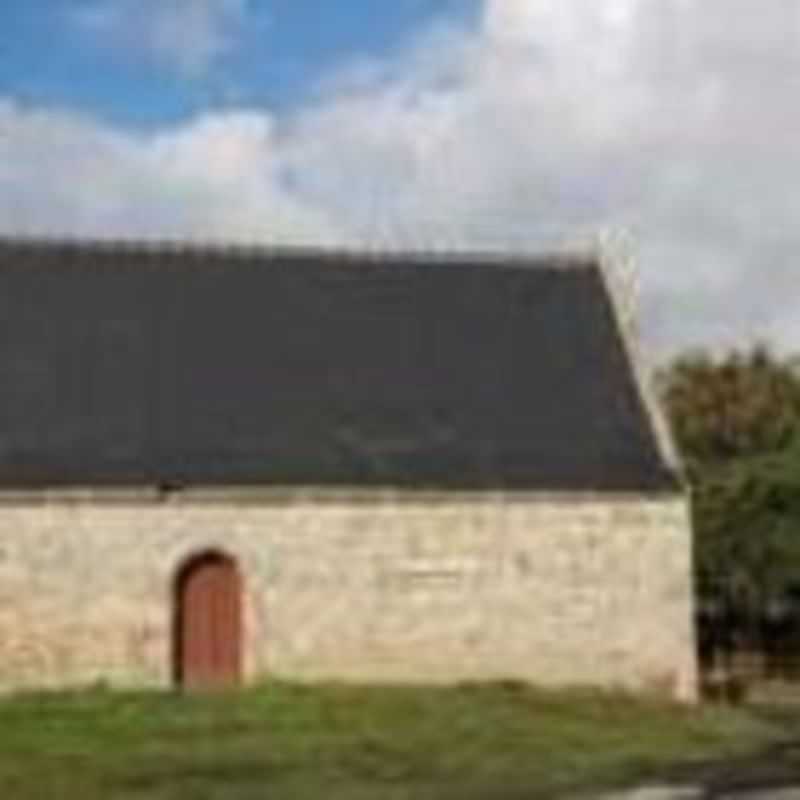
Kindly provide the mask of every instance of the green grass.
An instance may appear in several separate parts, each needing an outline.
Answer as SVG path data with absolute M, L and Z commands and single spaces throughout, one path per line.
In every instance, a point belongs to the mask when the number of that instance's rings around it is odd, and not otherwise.
M 590 786 L 612 786 L 647 778 L 672 765 L 756 750 L 776 734 L 772 726 L 744 712 L 727 709 L 689 709 L 606 694 L 586 692 L 549 693 L 514 685 L 475 685 L 452 688 L 372 688 L 331 685 L 312 687 L 271 683 L 247 692 L 209 696 L 181 696 L 177 694 L 121 694 L 99 691 L 70 694 L 23 695 L 0 701 L 0 797 L 16 800 L 63 798 L 145 800 L 253 800 L 265 798 L 325 798 L 331 800 L 523 799 Z

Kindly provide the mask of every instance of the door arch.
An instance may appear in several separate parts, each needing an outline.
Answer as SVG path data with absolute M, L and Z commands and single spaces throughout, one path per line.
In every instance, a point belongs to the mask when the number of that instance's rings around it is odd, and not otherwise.
M 175 583 L 173 647 L 173 670 L 176 683 L 181 687 L 203 689 L 224 688 L 237 685 L 241 680 L 242 650 L 242 584 L 240 572 L 234 560 L 219 552 L 207 552 L 191 558 L 179 571 Z

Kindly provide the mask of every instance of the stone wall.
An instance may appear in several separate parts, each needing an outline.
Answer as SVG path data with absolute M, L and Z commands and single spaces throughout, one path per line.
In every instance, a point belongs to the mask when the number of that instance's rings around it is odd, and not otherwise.
M 441 681 L 516 678 L 549 685 L 593 684 L 667 693 L 686 700 L 694 699 L 696 679 L 691 614 L 691 541 L 686 499 L 675 495 L 650 498 L 525 494 L 289 492 L 253 492 L 168 495 L 53 495 L 5 496 L 0 503 L 0 687 L 81 685 L 103 680 L 113 686 L 166 686 L 170 684 L 174 577 L 185 561 L 202 550 L 217 549 L 236 559 L 244 579 L 245 669 L 248 679 L 270 676 L 307 680 Z

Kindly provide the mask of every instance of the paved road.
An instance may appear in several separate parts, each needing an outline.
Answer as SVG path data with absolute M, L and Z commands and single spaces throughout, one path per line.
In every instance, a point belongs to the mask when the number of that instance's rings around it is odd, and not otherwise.
M 774 745 L 768 750 L 756 756 L 724 763 L 711 763 L 677 770 L 662 783 L 644 786 L 623 792 L 607 793 L 594 798 L 590 795 L 584 800 L 800 800 L 800 740 Z
M 713 800 L 760 800 L 800 800 L 800 784 L 794 787 L 772 788 L 754 788 L 730 791 L 722 790 L 718 791 L 699 785 L 648 786 L 620 793 L 600 795 L 596 800 Z

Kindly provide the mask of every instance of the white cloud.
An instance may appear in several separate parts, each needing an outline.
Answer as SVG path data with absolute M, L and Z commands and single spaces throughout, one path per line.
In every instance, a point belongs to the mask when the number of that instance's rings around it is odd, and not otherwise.
M 771 0 L 756 13 L 748 0 L 487 0 L 483 28 L 471 35 L 440 27 L 395 62 L 374 65 L 328 83 L 317 100 L 281 117 L 260 109 L 212 113 L 154 133 L 132 134 L 57 110 L 0 106 L 0 230 L 110 235 L 222 237 L 284 242 L 393 243 L 402 245 L 525 246 L 622 224 L 639 238 L 644 298 L 643 328 L 648 344 L 659 350 L 700 342 L 720 343 L 764 335 L 797 348 L 800 322 L 796 299 L 800 278 L 795 260 L 800 250 L 800 108 L 795 101 L 800 73 L 800 14 L 795 0 Z
M 548 0 L 488 0 L 485 7 L 484 20 L 484 32 L 491 38 L 519 43 L 548 41 L 553 44 L 568 46 L 580 39 L 585 46 L 588 42 L 585 37 L 587 33 L 599 33 L 612 34 L 620 32 L 630 33 L 639 5 L 639 0 L 602 0 L 598 3 L 590 3 L 579 0 L 575 2 L 555 3 Z M 608 49 L 608 45 L 598 40 L 595 46 Z
M 247 11 L 247 0 L 96 0 L 90 4 L 80 6 L 71 15 L 73 23 L 86 32 L 113 47 L 123 44 L 136 51 L 148 53 L 153 59 L 188 76 L 200 76 L 220 57 L 233 48 L 245 22 Z
M 323 237 L 332 230 L 324 211 L 302 203 L 282 188 L 279 173 L 281 154 L 275 139 L 273 119 L 266 113 L 244 111 L 208 115 L 171 130 L 135 135 L 103 127 L 90 119 L 62 112 L 26 110 L 7 102 L 0 107 L 0 225 L 5 231 L 35 235 L 75 235 L 164 238 L 180 237 L 262 239 L 290 242 Z

